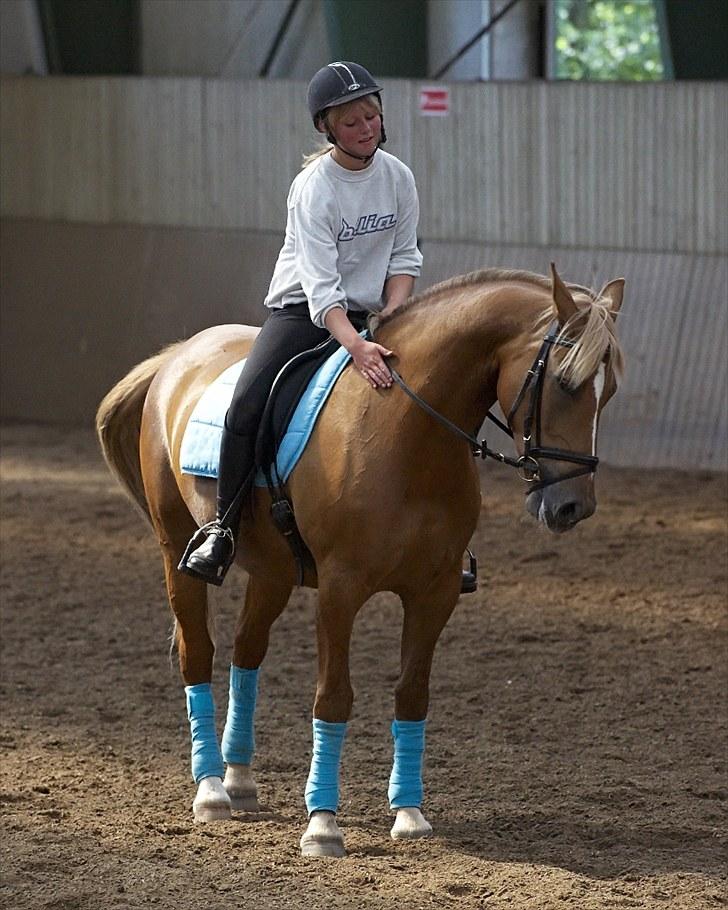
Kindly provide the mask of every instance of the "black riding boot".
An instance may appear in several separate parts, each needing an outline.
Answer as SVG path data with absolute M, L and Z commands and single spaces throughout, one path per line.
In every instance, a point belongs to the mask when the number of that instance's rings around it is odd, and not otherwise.
M 233 560 L 235 551 L 235 538 L 238 533 L 242 512 L 253 478 L 255 455 L 255 438 L 237 435 L 224 428 L 221 443 L 217 493 L 217 514 L 215 520 L 199 529 L 190 541 L 179 565 L 179 570 L 217 586 L 221 585 Z

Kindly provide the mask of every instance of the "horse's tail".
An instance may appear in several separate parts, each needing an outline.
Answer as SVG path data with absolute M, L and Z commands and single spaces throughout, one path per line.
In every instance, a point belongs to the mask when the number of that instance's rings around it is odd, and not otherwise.
M 96 431 L 106 463 L 128 495 L 149 520 L 150 516 L 142 479 L 139 447 L 142 410 L 150 384 L 161 367 L 168 359 L 181 342 L 176 342 L 136 366 L 109 391 L 100 404 L 96 416 Z

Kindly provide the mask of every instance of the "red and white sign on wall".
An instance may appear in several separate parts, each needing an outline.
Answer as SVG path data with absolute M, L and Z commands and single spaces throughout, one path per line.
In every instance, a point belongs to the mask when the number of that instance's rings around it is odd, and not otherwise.
M 450 93 L 449 88 L 437 87 L 422 87 L 419 93 L 419 107 L 420 113 L 424 116 L 445 116 L 449 115 L 450 107 Z

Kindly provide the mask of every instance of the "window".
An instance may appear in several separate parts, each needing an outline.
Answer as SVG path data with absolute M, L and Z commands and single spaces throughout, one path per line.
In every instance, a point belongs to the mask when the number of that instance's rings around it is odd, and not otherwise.
M 656 8 L 653 0 L 552 0 L 550 5 L 552 39 L 550 76 L 555 79 L 605 81 L 652 81 L 664 79 L 664 73 Z

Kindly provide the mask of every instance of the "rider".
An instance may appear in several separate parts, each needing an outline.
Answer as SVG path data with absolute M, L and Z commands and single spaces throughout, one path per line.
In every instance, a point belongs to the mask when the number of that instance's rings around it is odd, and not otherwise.
M 325 135 L 329 144 L 307 158 L 289 190 L 286 231 L 265 302 L 270 312 L 248 355 L 226 415 L 220 450 L 216 520 L 206 527 L 207 538 L 180 563 L 180 570 L 220 586 L 232 561 L 244 501 L 243 488 L 253 483 L 256 433 L 275 376 L 290 358 L 333 335 L 350 354 L 357 370 L 375 388 L 387 388 L 393 383 L 384 359 L 393 352 L 357 333 L 369 312 L 390 312 L 408 300 L 423 260 L 417 245 L 418 197 L 413 175 L 406 165 L 380 148 L 386 140 L 383 124 L 380 87 L 365 67 L 353 62 L 333 62 L 317 71 L 308 87 L 307 104 L 316 130 Z

